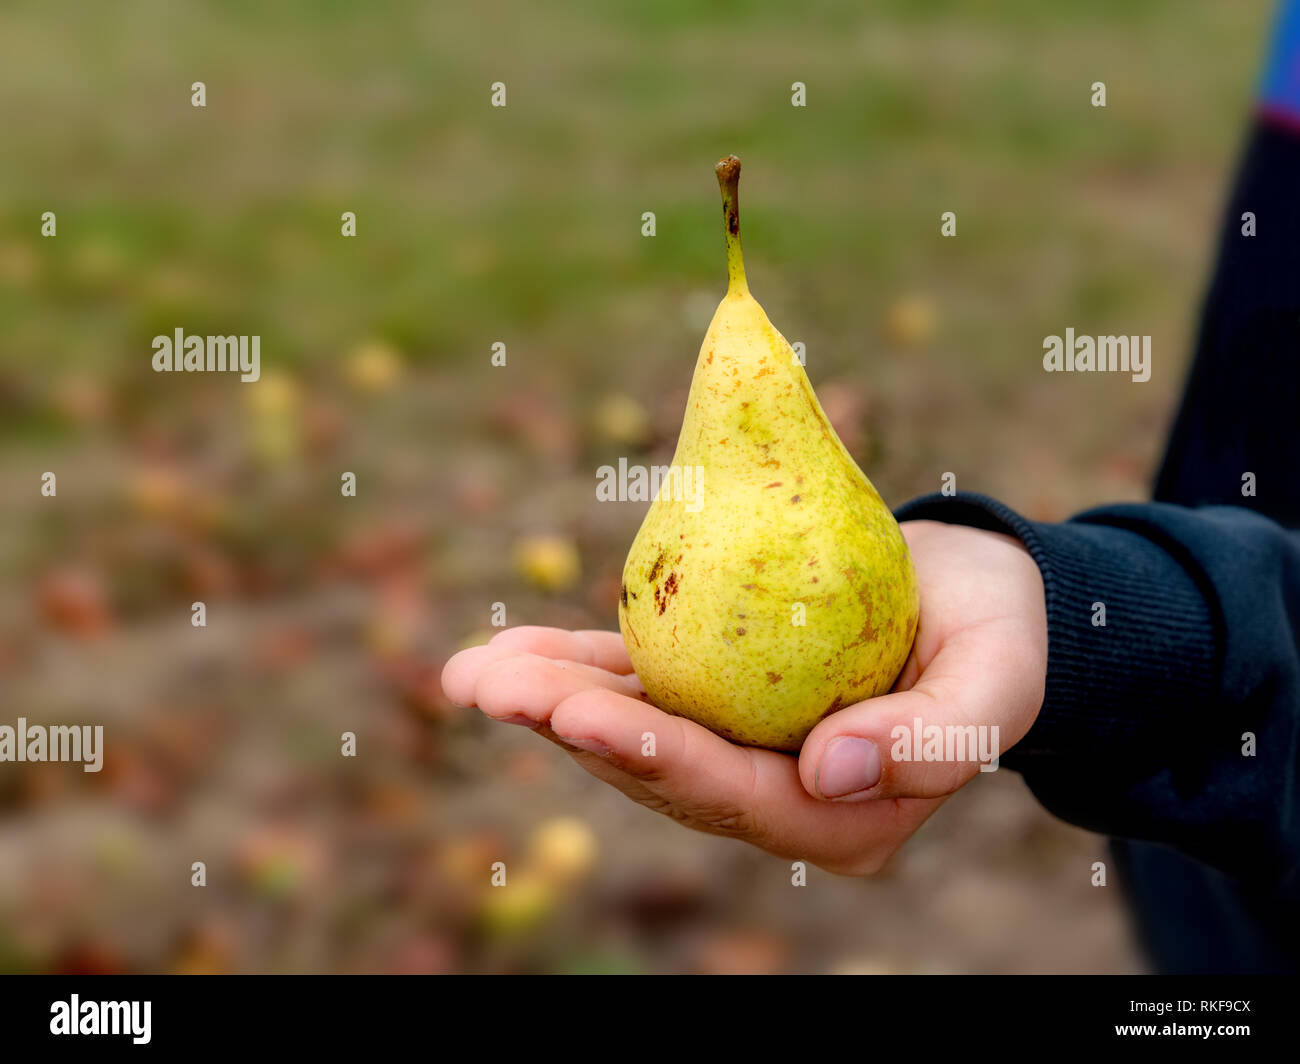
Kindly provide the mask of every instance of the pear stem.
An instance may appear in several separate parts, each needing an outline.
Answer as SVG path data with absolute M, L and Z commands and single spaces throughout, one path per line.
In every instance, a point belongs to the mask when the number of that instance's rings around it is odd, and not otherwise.
M 738 185 L 741 167 L 740 159 L 734 155 L 730 155 L 717 162 L 715 169 L 722 197 L 729 286 L 727 294 L 743 294 L 748 292 L 742 254 L 739 227 L 739 198 Z

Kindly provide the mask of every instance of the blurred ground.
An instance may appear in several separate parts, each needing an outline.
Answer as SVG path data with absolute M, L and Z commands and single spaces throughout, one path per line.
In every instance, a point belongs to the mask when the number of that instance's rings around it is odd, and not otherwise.
M 66 766 L 0 764 L 0 970 L 1125 971 L 1139 967 L 1115 891 L 1088 885 L 1102 842 L 1049 818 L 1010 772 L 979 780 L 945 807 L 879 879 L 790 886 L 788 865 L 728 841 L 690 835 L 588 779 L 549 746 L 445 705 L 436 678 L 447 655 L 488 631 L 494 602 L 505 602 L 509 622 L 612 627 L 619 569 L 644 507 L 594 504 L 598 465 L 670 458 L 697 345 L 725 282 L 711 164 L 728 151 L 745 159 L 745 250 L 751 285 L 779 329 L 807 346 L 808 371 L 847 442 L 889 502 L 936 489 L 943 473 L 1047 520 L 1102 501 L 1143 497 L 1173 408 L 1262 41 L 1267 5 L 1197 2 L 802 5 L 748 3 L 384 5 L 297 3 L 7 5 L 0 19 L 0 129 L 0 500 L 0 720 L 104 723 L 109 751 L 102 774 Z M 1153 335 L 1152 382 L 1042 374 L 1041 337 L 1066 329 Z M 151 337 L 176 329 L 262 336 L 261 383 L 151 373 Z M 553 817 L 578 817 L 595 837 L 595 857 L 490 898 L 483 883 L 493 859 L 519 868 L 572 835 L 535 835 Z M 581 575 L 546 591 L 511 564 L 520 540 L 540 533 L 577 548 Z M 357 211 L 358 237 L 339 237 L 341 211 Z M 339 757 L 342 731 L 356 731 L 360 757 Z M 958 239 L 938 236 L 944 210 L 958 213 Z M 208 628 L 190 627 L 190 603 L 208 603 Z M 507 83 L 508 107 L 487 106 L 492 82 Z M 358 497 L 339 497 L 342 471 L 358 474 Z M 193 860 L 207 861 L 208 887 L 189 886 Z M 1108 108 L 1087 105 L 1095 80 L 1107 82 Z M 208 107 L 190 107 L 192 81 L 207 82 Z M 808 107 L 789 106 L 794 80 L 808 83 Z M 45 210 L 58 213 L 58 237 L 38 235 Z M 38 493 L 44 471 L 58 473 L 57 498 Z M 640 236 L 642 211 L 656 212 L 657 236 Z M 507 344 L 508 366 L 489 365 L 494 342 Z

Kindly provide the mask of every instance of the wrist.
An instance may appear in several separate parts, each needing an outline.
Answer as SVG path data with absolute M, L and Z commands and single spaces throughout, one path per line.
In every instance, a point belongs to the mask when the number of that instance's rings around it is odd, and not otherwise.
M 965 493 L 952 496 L 928 496 L 908 503 L 895 514 L 900 520 L 927 519 L 962 525 L 1016 538 L 1033 560 L 1042 578 L 1047 634 L 1047 672 L 1043 705 L 1033 726 L 1003 763 L 1020 770 L 1036 759 L 1097 757 L 1099 763 L 1166 741 L 1171 730 L 1186 725 L 1193 707 L 1207 703 L 1215 687 L 1213 617 L 1195 577 L 1153 537 L 1093 514 L 1062 524 L 1033 523 L 993 499 Z

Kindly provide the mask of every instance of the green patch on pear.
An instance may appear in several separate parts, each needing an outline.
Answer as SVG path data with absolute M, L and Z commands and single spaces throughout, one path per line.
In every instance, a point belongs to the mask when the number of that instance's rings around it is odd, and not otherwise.
M 748 291 L 740 248 L 738 195 L 739 161 L 733 155 L 718 163 L 730 284 L 701 345 L 670 477 L 662 485 L 627 555 L 618 611 L 620 626 L 635 671 L 653 704 L 742 744 L 796 752 L 819 720 L 840 708 L 890 691 L 910 652 L 918 622 L 919 602 L 914 568 L 897 522 L 833 430 L 794 351 Z

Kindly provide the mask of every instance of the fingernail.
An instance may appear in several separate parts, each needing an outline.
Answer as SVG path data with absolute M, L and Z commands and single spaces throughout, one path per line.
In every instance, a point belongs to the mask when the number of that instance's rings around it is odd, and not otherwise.
M 566 744 L 607 759 L 613 753 L 608 745 L 596 739 L 588 738 L 581 739 L 565 737 L 557 734 L 557 738 Z
M 880 780 L 882 773 L 881 761 L 875 745 L 869 740 L 857 737 L 841 736 L 831 740 L 824 752 L 818 768 L 816 784 L 818 793 L 825 798 L 839 798 L 874 787 Z
M 539 726 L 539 722 L 526 715 L 518 714 L 504 716 L 493 716 L 489 719 L 502 723 L 512 724 L 534 729 Z

